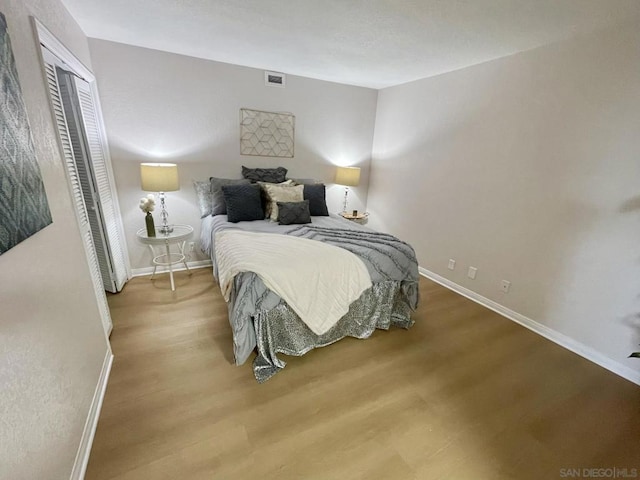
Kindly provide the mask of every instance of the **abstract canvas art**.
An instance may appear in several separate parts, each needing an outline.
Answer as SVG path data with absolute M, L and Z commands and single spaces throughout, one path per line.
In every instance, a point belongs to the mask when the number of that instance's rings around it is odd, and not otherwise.
M 240 126 L 240 140 L 241 154 L 245 155 L 292 158 L 294 154 L 294 132 L 295 116 L 288 113 L 267 112 L 242 108 L 240 112 L 241 119 Z
M 38 163 L 36 158 L 34 144 L 16 68 L 5 16 L 0 12 L 0 255 L 53 222 L 51 216 Z

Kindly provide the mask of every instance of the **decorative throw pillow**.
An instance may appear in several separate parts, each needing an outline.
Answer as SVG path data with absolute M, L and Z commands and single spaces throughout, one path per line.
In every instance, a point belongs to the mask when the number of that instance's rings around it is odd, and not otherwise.
M 271 203 L 267 191 L 264 187 L 266 185 L 274 185 L 273 183 L 267 182 L 262 182 L 260 181 L 256 183 L 261 186 L 262 196 L 263 208 L 265 212 L 265 218 L 270 218 L 271 212 Z M 286 185 L 293 186 L 297 185 L 290 179 L 283 182 L 275 184 L 281 186 Z
M 313 184 L 315 185 L 304 184 L 303 198 L 309 201 L 309 208 L 311 216 L 329 216 L 328 207 L 327 209 L 326 201 L 325 184 Z
M 227 213 L 225 199 L 223 194 L 222 187 L 226 185 L 246 185 L 252 183 L 246 179 L 227 179 L 212 177 L 210 177 L 211 207 L 211 215 L 215 216 Z
M 212 214 L 212 204 L 211 185 L 209 181 L 195 181 L 194 179 L 193 184 L 197 197 L 197 201 L 200 212 L 201 218 L 205 218 L 207 216 Z
M 278 217 L 278 209 L 277 202 L 299 202 L 304 200 L 303 195 L 304 186 L 282 185 L 267 183 L 262 183 L 260 187 L 265 191 L 267 200 L 267 216 L 273 221 L 277 221 Z
M 301 202 L 277 202 L 278 210 L 278 221 L 280 225 L 301 224 L 311 223 L 311 218 L 309 208 L 309 200 L 305 200 Z
M 312 185 L 322 183 L 314 179 L 306 178 L 299 178 L 297 179 L 288 179 L 291 180 L 294 184 L 301 185 Z
M 273 183 L 280 183 L 286 180 L 287 169 L 283 167 L 271 168 L 249 168 L 242 165 L 242 176 L 254 183 L 259 181 Z
M 244 221 L 263 220 L 264 216 L 261 199 L 260 189 L 259 185 L 247 184 L 239 185 L 224 185 L 221 187 L 226 205 L 227 217 L 228 221 L 234 223 Z

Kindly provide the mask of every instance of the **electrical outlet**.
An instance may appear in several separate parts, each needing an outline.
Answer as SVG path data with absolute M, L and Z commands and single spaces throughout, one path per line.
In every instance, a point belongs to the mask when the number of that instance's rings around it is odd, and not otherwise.
M 189 242 L 189 252 L 191 253 L 195 251 L 195 242 Z
M 504 293 L 508 293 L 510 288 L 511 282 L 506 280 L 502 280 L 501 285 L 501 291 Z
M 448 265 L 448 269 L 450 270 L 454 270 L 455 268 L 456 261 L 453 259 L 449 259 Z
M 475 267 L 469 267 L 468 272 L 468 277 L 471 279 L 475 279 L 477 271 L 477 268 Z

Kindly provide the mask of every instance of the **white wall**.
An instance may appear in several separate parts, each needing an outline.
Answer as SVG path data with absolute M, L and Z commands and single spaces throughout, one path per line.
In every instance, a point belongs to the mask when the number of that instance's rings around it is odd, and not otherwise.
M 415 245 L 421 266 L 574 339 L 633 372 L 640 372 L 640 361 L 626 358 L 640 343 L 638 323 L 640 308 L 640 140 L 640 31 L 637 22 L 438 76 L 379 91 L 368 205 L 371 225 L 402 237 Z M 511 291 L 505 295 L 498 289 L 503 278 L 512 281 Z M 469 266 L 478 267 L 477 279 L 471 280 L 465 275 Z M 456 271 L 446 269 L 449 257 L 457 261 Z
M 329 183 L 333 181 L 336 164 L 362 166 L 361 186 L 353 189 L 350 195 L 350 207 L 364 210 L 378 91 L 288 75 L 285 89 L 264 86 L 264 71 L 99 40 L 89 39 L 91 55 L 100 94 L 132 266 L 133 269 L 148 267 L 151 255 L 135 239 L 135 232 L 144 226 L 143 215 L 136 205 L 143 194 L 140 188 L 139 163 L 147 161 L 178 162 L 182 190 L 166 194 L 171 223 L 190 223 L 197 230 L 194 239 L 199 238 L 199 216 L 191 183 L 193 179 L 206 180 L 211 176 L 241 179 L 241 165 L 252 167 L 287 167 L 290 177 L 314 178 Z M 295 157 L 290 159 L 244 156 L 239 155 L 239 109 L 244 107 L 261 110 L 291 112 L 296 116 L 295 133 Z M 341 211 L 344 188 L 328 184 L 328 203 L 330 211 Z M 201 254 L 193 260 L 206 258 Z
M 108 345 L 103 330 L 67 182 L 63 161 L 60 157 L 38 52 L 39 48 L 28 16 L 35 15 L 88 66 L 90 65 L 88 45 L 85 36 L 58 0 L 0 0 L 0 11 L 6 16 L 37 155 L 54 223 L 0 256 L 0 479 L 69 479 Z

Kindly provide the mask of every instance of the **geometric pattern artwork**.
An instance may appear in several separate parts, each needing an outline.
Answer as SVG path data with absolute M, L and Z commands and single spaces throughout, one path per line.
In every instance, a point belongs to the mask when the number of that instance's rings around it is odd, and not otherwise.
M 50 224 L 52 220 L 40 171 L 36 158 L 33 140 L 13 55 L 5 17 L 0 12 L 0 255 Z
M 240 112 L 241 116 L 240 129 L 240 154 L 245 155 L 294 158 L 294 138 L 295 116 L 288 113 L 278 113 L 247 109 L 242 108 Z

